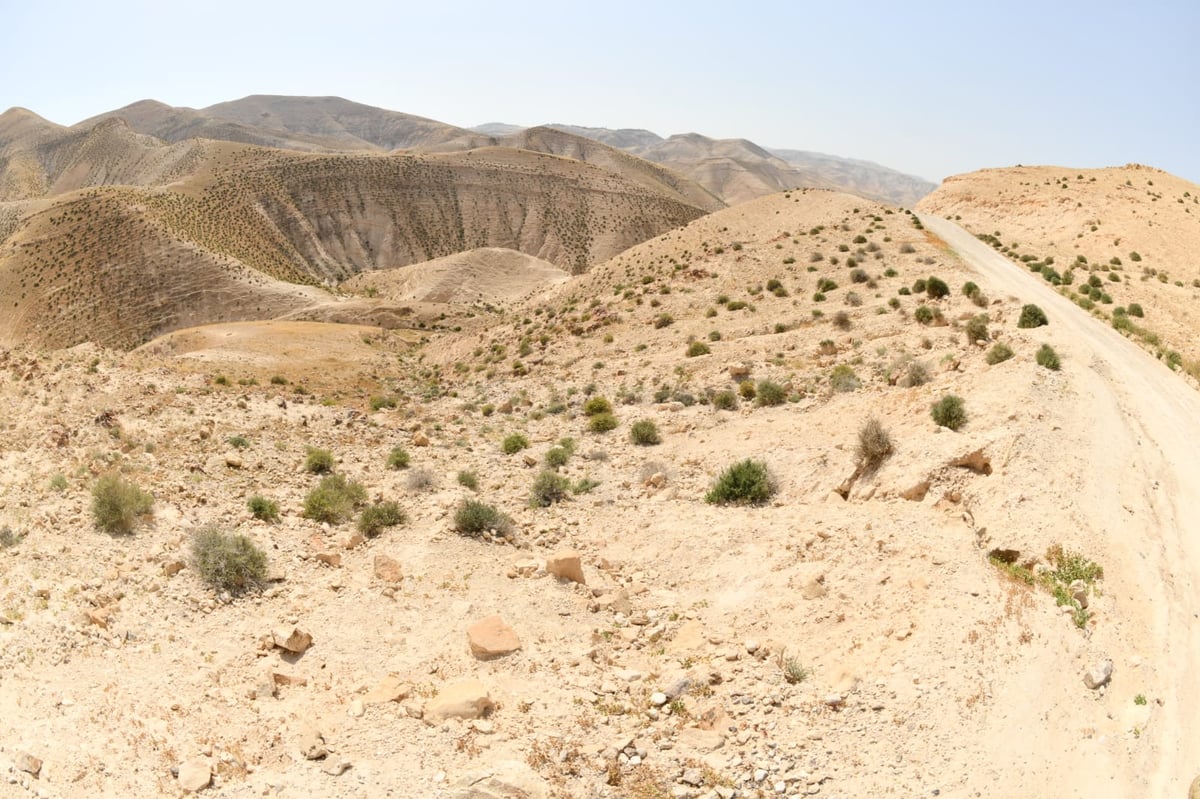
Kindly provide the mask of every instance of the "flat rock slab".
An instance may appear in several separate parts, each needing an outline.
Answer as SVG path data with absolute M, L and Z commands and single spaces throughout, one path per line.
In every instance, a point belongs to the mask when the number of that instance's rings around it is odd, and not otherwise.
M 492 615 L 473 624 L 466 630 L 471 653 L 478 659 L 489 659 L 507 655 L 520 649 L 521 643 L 515 630 L 503 621 L 499 615 Z
M 450 684 L 442 688 L 438 695 L 427 702 L 424 711 L 423 718 L 427 723 L 436 724 L 450 718 L 472 719 L 481 718 L 494 708 L 494 703 L 491 699 L 485 686 L 479 680 L 469 679 Z

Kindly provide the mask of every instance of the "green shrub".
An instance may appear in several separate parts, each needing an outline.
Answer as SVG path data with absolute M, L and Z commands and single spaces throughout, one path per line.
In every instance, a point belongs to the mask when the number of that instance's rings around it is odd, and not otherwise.
M 734 391 L 728 390 L 717 391 L 712 397 L 711 402 L 714 409 L 719 410 L 735 410 L 738 405 L 738 400 L 737 395 Z
M 592 415 L 589 420 L 588 425 L 589 431 L 595 433 L 601 433 L 610 431 L 618 426 L 618 419 L 611 413 L 605 412 Z
M 369 406 L 372 411 L 378 411 L 384 409 L 394 409 L 397 405 L 397 401 L 395 397 L 391 396 L 372 396 L 369 400 Z
M 569 461 L 570 454 L 567 450 L 560 446 L 556 446 L 547 451 L 545 457 L 545 461 L 548 466 L 555 469 L 562 467 Z
M 278 503 L 270 499 L 260 495 L 255 495 L 248 498 L 247 505 L 253 517 L 261 521 L 270 522 L 276 522 L 279 518 L 279 508 Z
M 971 344 L 981 341 L 989 341 L 988 318 L 986 314 L 979 314 L 971 318 L 965 326 L 967 342 Z
M 760 505 L 768 501 L 776 491 L 776 486 L 765 463 L 750 459 L 746 459 L 730 466 L 723 471 L 709 492 L 705 495 L 705 501 L 711 504 Z
M 206 526 L 197 531 L 193 536 L 191 547 L 192 566 L 203 580 L 215 589 L 234 593 L 252 586 L 266 577 L 267 556 L 245 535 L 228 533 L 214 526 Z
M 1129 254 L 1129 259 L 1135 262 L 1139 262 L 1142 260 L 1142 256 L 1136 251 L 1134 251 Z
M 274 375 L 270 378 L 269 382 L 274 385 L 286 385 L 288 382 L 287 378 L 281 375 Z
M 937 277 L 931 276 L 926 281 L 926 292 L 928 297 L 932 299 L 938 299 L 949 296 L 950 290 L 946 282 Z
M 980 293 L 980 289 L 977 284 L 971 281 L 967 281 L 962 287 L 962 294 L 967 297 L 971 298 Z
M 919 324 L 928 325 L 932 323 L 936 317 L 933 309 L 926 305 L 919 305 L 914 311 L 914 318 Z
M 931 406 L 931 416 L 937 425 L 954 430 L 961 428 L 968 420 L 963 400 L 958 396 L 951 394 L 943 397 Z
M 1060 361 L 1058 356 L 1054 349 L 1048 344 L 1042 344 L 1035 356 L 1036 363 L 1041 366 L 1050 370 L 1055 371 L 1060 370 Z
M 307 494 L 304 501 L 304 516 L 315 521 L 333 524 L 339 523 L 351 517 L 355 509 L 366 500 L 366 492 L 363 486 L 356 481 L 348 481 L 344 476 L 337 474 L 329 474 L 322 479 L 319 485 Z
M 462 470 L 457 473 L 457 482 L 461 485 L 473 491 L 478 491 L 479 483 L 477 473 L 467 470 Z
M 895 450 L 889 434 L 877 418 L 871 417 L 859 428 L 856 452 L 856 457 L 864 473 L 874 472 Z
M 656 329 L 660 329 L 670 325 L 675 321 L 669 313 L 662 313 L 656 317 L 653 324 Z
M 389 453 L 386 463 L 387 469 L 397 470 L 407 468 L 410 463 L 410 457 L 406 450 L 396 445 Z
M 1144 311 L 1141 305 L 1137 303 L 1130 303 L 1127 310 L 1128 314 L 1140 318 L 1144 318 Z
M 153 506 L 153 498 L 151 494 L 140 489 L 136 484 L 116 473 L 110 473 L 100 477 L 92 491 L 92 512 L 96 525 L 110 534 L 130 534 L 139 520 L 149 514 Z
M 856 374 L 853 368 L 847 364 L 839 364 L 831 371 L 830 378 L 830 384 L 835 392 L 846 393 L 857 390 L 861 385 L 861 381 Z
M 507 537 L 513 530 L 512 520 L 494 507 L 479 501 L 465 498 L 455 511 L 452 525 L 454 530 L 460 534 L 472 537 L 481 537 L 485 532 L 491 531 Z
M 308 446 L 304 468 L 308 472 L 314 474 L 327 474 L 333 471 L 334 465 L 334 460 L 331 451 Z
M 583 407 L 584 415 L 591 416 L 603 413 L 612 413 L 612 405 L 607 399 L 602 396 L 593 396 L 587 400 Z
M 757 391 L 754 383 L 749 380 L 744 380 L 739 385 L 738 392 L 743 399 L 750 400 L 755 400 Z
M 531 507 L 546 507 L 566 499 L 571 489 L 570 481 L 565 477 L 551 470 L 543 470 L 535 479 L 531 491 L 529 503 Z
M 632 442 L 637 445 L 644 446 L 656 445 L 661 443 L 661 437 L 655 423 L 652 420 L 646 419 L 634 421 L 630 428 L 630 438 Z
M 368 538 L 377 536 L 384 528 L 403 524 L 406 520 L 406 515 L 396 502 L 387 501 L 377 503 L 363 509 L 357 521 L 357 530 Z
M 928 367 L 922 361 L 912 360 L 907 366 L 905 378 L 905 382 L 908 387 L 917 387 L 929 383 L 932 378 Z
M 513 433 L 506 437 L 502 443 L 502 451 L 507 455 L 511 455 L 516 453 L 529 447 L 529 442 L 526 436 L 520 433 Z
M 927 281 L 924 279 L 917 279 L 913 284 L 911 291 L 914 294 L 920 294 L 925 292 L 927 287 Z
M 1028 329 L 1048 325 L 1048 320 L 1044 312 L 1036 305 L 1028 304 L 1023 306 L 1020 315 L 1018 322 L 1018 328 Z
M 1013 353 L 1012 349 L 1003 343 L 996 343 L 988 352 L 985 358 L 986 362 L 990 365 L 994 365 L 1008 360 L 1013 357 Z
M 709 354 L 711 351 L 707 344 L 701 341 L 697 340 L 690 343 L 686 351 L 686 357 L 695 357 Z
M 241 435 L 235 435 L 227 438 L 226 441 L 228 444 L 236 449 L 244 449 L 250 446 L 250 442 L 246 437 Z
M 787 393 L 785 388 L 781 385 L 772 381 L 764 379 L 758 383 L 753 395 L 757 405 L 764 407 L 783 405 L 787 398 Z

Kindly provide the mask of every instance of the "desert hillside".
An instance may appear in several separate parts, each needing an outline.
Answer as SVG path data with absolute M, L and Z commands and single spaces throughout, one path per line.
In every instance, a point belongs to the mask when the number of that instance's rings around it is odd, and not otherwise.
M 1124 167 L 1092 170 L 1047 166 L 989 169 L 947 179 L 939 189 L 920 202 L 918 209 L 956 220 L 1025 269 L 1041 271 L 1045 279 L 1078 304 L 1111 323 L 1172 365 L 1200 378 L 1200 265 L 1194 255 L 1200 248 L 1200 187 L 1155 168 L 1132 164 Z
M 812 190 L 778 194 L 692 220 L 487 314 L 461 315 L 452 329 L 394 331 L 294 322 L 241 323 L 177 332 L 129 353 L 95 348 L 0 353 L 0 418 L 10 433 L 0 445 L 0 671 L 0 760 L 17 795 L 377 795 L 482 799 L 571 797 L 1016 796 L 1183 796 L 1200 754 L 1190 728 L 1200 650 L 1193 624 L 1200 574 L 1188 513 L 1198 500 L 1200 401 L 1178 377 L 1027 271 L 1014 270 L 956 226 L 842 194 Z M 202 527 L 243 535 L 266 556 L 260 577 L 241 587 L 194 549 Z M 154 496 L 119 529 L 99 527 L 94 504 L 115 472 Z M 1049 324 L 1026 326 L 1036 303 Z
M 0 245 L 0 291 L 13 299 L 0 314 L 0 337 L 65 347 L 88 340 L 114 347 L 134 346 L 176 328 L 216 322 L 272 318 L 329 299 L 317 286 L 330 286 L 360 272 L 407 265 L 482 247 L 512 248 L 577 273 L 647 238 L 704 214 L 674 191 L 567 158 L 500 147 L 452 154 L 338 155 L 308 154 L 214 142 L 167 145 L 132 134 L 118 122 L 102 122 L 84 138 L 96 138 L 103 127 L 131 149 L 76 146 L 70 168 L 43 160 L 42 184 L 121 183 L 6 205 L 10 213 L 0 216 L 6 238 Z M 126 180 L 117 167 L 134 171 L 147 164 L 142 181 Z M 176 178 L 160 186 L 129 185 Z

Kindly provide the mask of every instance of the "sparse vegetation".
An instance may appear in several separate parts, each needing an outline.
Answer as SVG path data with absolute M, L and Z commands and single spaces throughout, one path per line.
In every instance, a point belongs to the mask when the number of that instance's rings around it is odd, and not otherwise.
M 391 449 L 387 458 L 386 463 L 387 469 L 396 470 L 407 468 L 410 463 L 410 457 L 407 451 L 403 447 L 396 446 Z
M 1018 328 L 1027 329 L 1048 325 L 1048 320 L 1044 312 L 1037 305 L 1027 304 L 1022 307 L 1018 322 Z
M 571 489 L 570 481 L 566 478 L 551 470 L 542 470 L 535 479 L 531 491 L 529 503 L 531 507 L 547 507 L 566 499 Z
M 503 440 L 501 448 L 504 454 L 511 455 L 521 451 L 529 447 L 529 443 L 528 439 L 524 434 L 518 433 L 512 433 Z
M 751 396 L 755 399 L 756 404 L 763 407 L 776 406 L 781 405 L 786 402 L 787 396 L 786 389 L 781 385 L 772 381 L 764 379 L 759 381 L 756 388 Z
M 384 501 L 366 507 L 361 512 L 356 525 L 358 531 L 368 538 L 375 537 L 388 527 L 403 524 L 406 520 L 406 515 L 396 502 Z
M 590 416 L 588 422 L 588 431 L 595 433 L 602 433 L 610 431 L 614 429 L 618 426 L 618 420 L 611 412 L 602 412 Z
M 974 316 L 967 322 L 965 330 L 968 344 L 974 344 L 978 342 L 985 342 L 989 340 L 990 336 L 988 328 L 988 318 L 986 314 L 979 314 Z
M 630 427 L 630 440 L 635 444 L 641 446 L 649 446 L 661 443 L 661 437 L 656 424 L 651 420 L 647 419 L 643 419 L 634 422 Z
M 468 537 L 481 537 L 486 533 L 491 532 L 508 537 L 513 531 L 512 520 L 494 507 L 483 502 L 471 499 L 464 499 L 456 509 L 452 525 L 455 531 Z
M 139 520 L 151 512 L 154 498 L 131 481 L 116 473 L 110 473 L 100 477 L 92 491 L 92 512 L 95 523 L 101 529 L 113 535 L 131 533 Z
M 304 502 L 304 517 L 319 522 L 335 524 L 345 521 L 352 516 L 356 508 L 366 500 L 366 491 L 360 483 L 348 480 L 341 474 L 329 474 L 322 479 L 319 485 L 311 490 L 306 496 Z
M 314 474 L 327 474 L 332 472 L 335 466 L 333 454 L 328 450 L 312 447 L 308 447 L 304 467 L 307 472 Z
M 931 416 L 937 425 L 957 431 L 968 421 L 964 401 L 956 395 L 947 394 L 931 406 Z
M 765 463 L 751 459 L 746 459 L 730 466 L 723 471 L 705 497 L 705 501 L 711 504 L 726 505 L 761 505 L 768 501 L 776 492 L 776 484 Z
M 1059 357 L 1053 348 L 1048 344 L 1042 344 L 1034 357 L 1038 365 L 1050 370 L 1055 371 L 1060 370 L 1060 361 Z
M 474 471 L 466 470 L 460 470 L 456 476 L 458 484 L 473 491 L 478 491 L 479 485 L 478 475 Z
M 265 552 L 258 547 L 245 535 L 227 532 L 215 526 L 205 526 L 194 533 L 191 545 L 191 564 L 201 579 L 215 589 L 232 593 L 243 591 L 266 578 L 267 559 Z
M 711 350 L 707 344 L 699 340 L 697 340 L 690 343 L 686 351 L 686 357 L 695 357 L 710 354 Z
M 996 343 L 989 350 L 985 357 L 986 362 L 990 365 L 995 365 L 1010 359 L 1014 354 L 1012 349 L 1004 343 Z
M 279 506 L 277 502 L 261 495 L 253 495 L 247 500 L 247 505 L 253 517 L 258 520 L 268 522 L 276 522 L 279 518 Z
M 871 417 L 859 428 L 856 452 L 856 458 L 860 466 L 865 473 L 874 472 L 894 451 L 894 445 L 888 432 L 877 418 Z

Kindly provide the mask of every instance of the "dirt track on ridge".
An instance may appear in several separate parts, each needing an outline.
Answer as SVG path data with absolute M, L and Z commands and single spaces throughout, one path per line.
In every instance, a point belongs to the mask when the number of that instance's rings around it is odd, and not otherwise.
M 939 217 L 922 215 L 921 221 L 996 287 L 1040 305 L 1048 314 L 1056 340 L 1066 333 L 1073 346 L 1090 357 L 1089 382 L 1080 395 L 1091 397 L 1090 407 L 1080 410 L 1096 419 L 1096 434 L 1091 448 L 1092 480 L 1102 480 L 1119 494 L 1130 520 L 1112 520 L 1121 530 L 1107 545 L 1116 559 L 1105 577 L 1134 587 L 1149 624 L 1143 636 L 1151 642 L 1147 652 L 1163 684 L 1166 700 L 1145 732 L 1151 740 L 1142 772 L 1128 777 L 1147 788 L 1146 796 L 1183 796 L 1200 762 L 1200 743 L 1190 722 L 1200 696 L 1200 637 L 1196 629 L 1200 584 L 1200 527 L 1194 510 L 1200 506 L 1200 397 L 1182 378 L 1098 319 L 1092 318 L 1037 277 L 1021 269 L 957 225 Z

